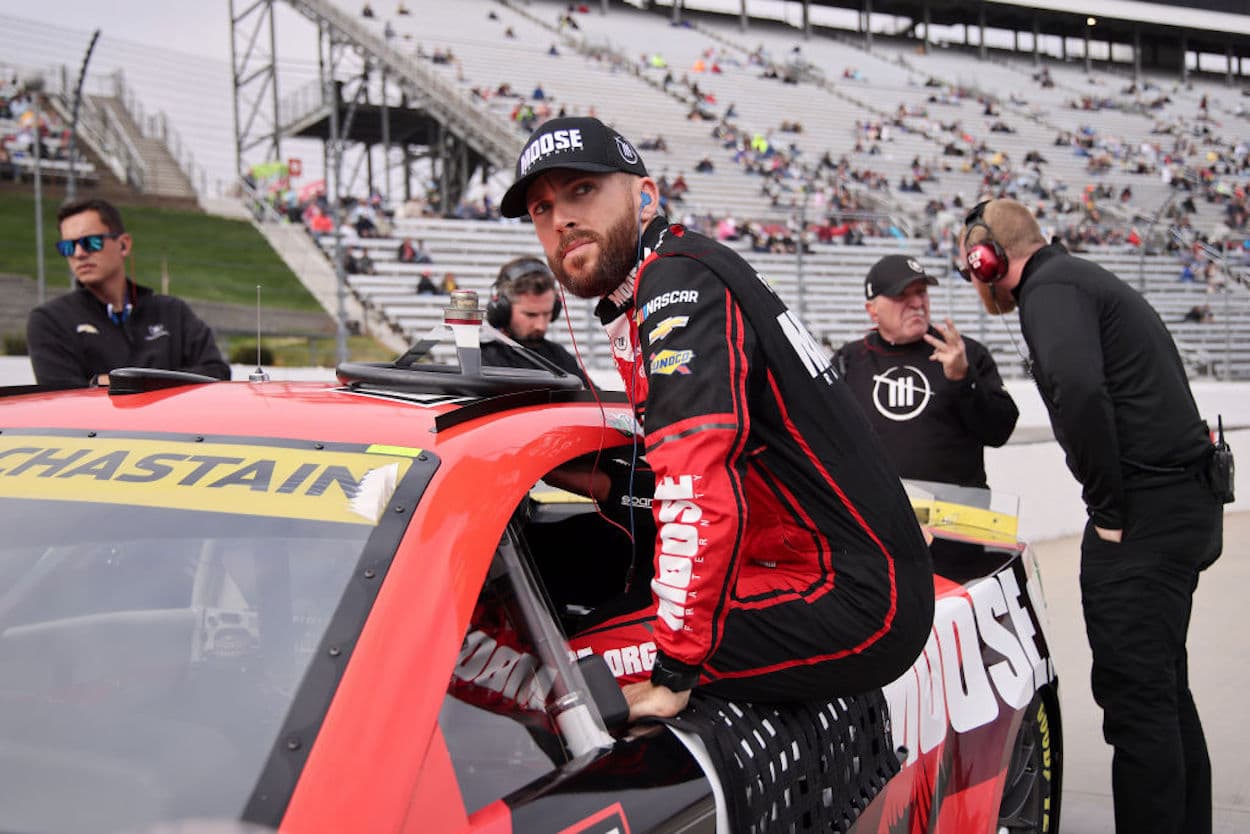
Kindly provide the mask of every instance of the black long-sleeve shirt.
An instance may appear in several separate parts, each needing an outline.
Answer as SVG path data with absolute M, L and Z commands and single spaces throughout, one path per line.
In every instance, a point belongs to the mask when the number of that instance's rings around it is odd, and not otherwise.
M 557 343 L 544 338 L 537 340 L 528 340 L 522 343 L 524 347 L 564 370 L 580 378 L 587 387 L 591 385 L 590 380 L 573 355 Z M 535 365 L 508 345 L 498 341 L 488 341 L 481 345 L 482 364 L 491 366 L 519 368 L 533 368 Z
M 862 339 L 845 344 L 835 355 L 835 364 L 882 440 L 887 453 L 902 477 L 977 487 L 987 486 L 984 462 L 984 446 L 1000 447 L 1009 439 L 1019 416 L 1018 408 L 1003 386 L 995 361 L 982 344 L 963 336 L 969 372 L 962 381 L 948 380 L 940 363 L 930 358 L 934 349 L 922 339 L 909 344 L 893 345 L 874 330 Z M 929 334 L 941 337 L 932 327 Z
M 1199 415 L 1179 353 L 1167 328 L 1153 307 L 1135 290 L 1098 264 L 1070 255 L 1061 245 L 1053 244 L 1038 250 L 1025 265 L 1020 284 L 1012 291 L 1019 303 L 1022 331 L 1032 355 L 1035 379 L 1071 471 L 1082 485 L 1084 501 L 1095 524 L 1110 529 L 1122 529 L 1124 490 L 1180 475 L 1210 450 L 1209 429 Z
M 123 367 L 141 367 L 194 372 L 225 380 L 230 379 L 230 369 L 218 350 L 211 330 L 181 299 L 153 293 L 152 289 L 127 281 L 127 296 L 132 306 L 129 313 L 115 321 L 104 304 L 82 285 L 31 310 L 27 325 L 27 346 L 37 384 L 51 388 L 79 388 L 88 386 L 99 375 Z

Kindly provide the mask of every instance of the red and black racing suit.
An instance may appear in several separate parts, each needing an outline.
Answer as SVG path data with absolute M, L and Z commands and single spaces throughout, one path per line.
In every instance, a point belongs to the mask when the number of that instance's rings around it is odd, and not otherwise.
M 647 460 L 655 475 L 653 511 L 657 529 L 652 605 L 592 627 L 570 641 L 575 650 L 604 653 L 622 681 L 646 678 L 680 691 L 697 683 L 725 697 L 762 701 L 811 700 L 859 693 L 891 681 L 906 670 L 922 649 L 931 628 L 934 593 L 931 559 L 908 499 L 866 419 L 822 349 L 760 276 L 740 257 L 719 243 L 656 218 L 640 241 L 647 255 L 632 278 L 598 307 L 630 399 L 644 428 Z

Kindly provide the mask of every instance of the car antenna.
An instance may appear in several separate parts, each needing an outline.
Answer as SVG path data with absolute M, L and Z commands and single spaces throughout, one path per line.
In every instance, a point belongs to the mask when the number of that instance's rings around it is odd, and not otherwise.
M 256 368 L 249 376 L 249 382 L 267 382 L 270 378 L 267 372 L 265 372 L 261 366 L 261 306 L 260 301 L 261 285 L 256 285 L 256 316 L 257 338 L 256 342 L 257 364 Z

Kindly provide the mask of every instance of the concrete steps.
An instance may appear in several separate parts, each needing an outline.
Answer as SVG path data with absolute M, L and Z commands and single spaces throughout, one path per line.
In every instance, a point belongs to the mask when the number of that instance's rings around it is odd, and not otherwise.
M 143 189 L 146 194 L 176 198 L 195 199 L 196 193 L 192 184 L 160 138 L 145 136 L 140 128 L 134 121 L 120 100 L 114 97 L 92 96 L 95 103 L 109 111 L 125 132 L 145 166 Z
M 333 317 L 339 306 L 337 277 L 330 261 L 302 226 L 283 223 L 256 223 L 256 227 L 275 251 L 308 289 L 321 305 Z M 345 304 L 347 321 L 361 322 L 361 330 L 398 353 L 404 352 L 409 346 L 408 340 L 379 312 L 371 307 L 366 307 L 349 288 Z

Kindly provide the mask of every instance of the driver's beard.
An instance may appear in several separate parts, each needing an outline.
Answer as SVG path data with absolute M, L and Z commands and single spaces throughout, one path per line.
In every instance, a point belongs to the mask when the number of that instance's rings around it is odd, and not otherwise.
M 987 312 L 991 315 L 1005 315 L 1015 310 L 1017 306 L 1016 299 L 1008 290 L 999 290 L 996 285 L 978 281 L 973 282 Z
M 622 212 L 620 220 L 610 228 L 605 236 L 587 231 L 577 231 L 562 239 L 558 250 L 563 249 L 566 240 L 583 239 L 593 239 L 598 245 L 598 260 L 592 272 L 576 277 L 570 276 L 562 264 L 547 259 L 552 272 L 569 293 L 580 298 L 599 298 L 615 290 L 627 277 L 637 263 L 639 246 L 637 221 L 627 212 Z M 572 266 L 582 268 L 588 255 L 575 255 L 572 259 Z

